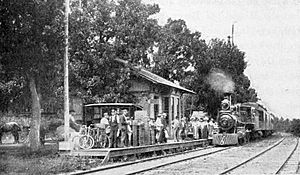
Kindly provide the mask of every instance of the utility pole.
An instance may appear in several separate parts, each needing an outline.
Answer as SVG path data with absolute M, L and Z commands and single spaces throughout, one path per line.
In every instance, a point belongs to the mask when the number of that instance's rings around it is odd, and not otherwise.
M 234 24 L 232 24 L 232 34 L 231 38 L 232 42 L 232 47 L 234 44 Z
M 69 99 L 69 67 L 68 69 L 69 64 L 68 51 L 69 43 L 68 38 L 69 40 L 69 30 L 68 32 L 69 24 L 69 10 L 70 12 L 69 5 L 69 0 L 65 0 L 65 45 L 64 64 L 64 136 L 65 142 L 68 142 L 69 140 Z

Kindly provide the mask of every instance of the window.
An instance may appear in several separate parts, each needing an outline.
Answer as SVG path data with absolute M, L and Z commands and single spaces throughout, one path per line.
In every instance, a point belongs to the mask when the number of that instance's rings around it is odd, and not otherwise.
M 163 108 L 163 112 L 168 114 L 169 112 L 169 97 L 164 97 L 163 106 L 164 104 Z
M 264 118 L 263 111 L 258 110 L 260 111 L 258 111 L 259 117 L 259 121 L 264 121 Z
M 180 101 L 178 97 L 177 99 L 177 117 L 179 117 L 180 111 Z
M 157 116 L 159 112 L 159 105 L 158 104 L 154 104 L 154 117 L 156 121 L 157 117 Z
M 163 100 L 163 112 L 167 114 L 167 118 L 166 119 L 167 124 L 169 124 L 169 97 L 164 97 Z
M 171 113 L 172 117 L 171 115 L 171 121 L 175 120 L 174 119 L 175 111 L 175 107 L 174 100 L 175 100 L 173 96 L 172 98 L 172 102 L 171 106 L 172 104 L 171 109 L 172 110 Z

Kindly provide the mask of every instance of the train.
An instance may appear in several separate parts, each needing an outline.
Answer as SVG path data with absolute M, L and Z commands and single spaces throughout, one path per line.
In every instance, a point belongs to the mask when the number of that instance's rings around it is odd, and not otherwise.
M 212 141 L 214 145 L 237 145 L 245 143 L 254 138 L 261 137 L 265 137 L 271 135 L 274 131 L 274 114 L 268 111 L 263 105 L 256 102 L 250 102 L 240 103 L 232 105 L 231 102 L 231 95 L 226 95 L 221 103 L 221 109 L 218 113 L 217 120 L 218 127 L 219 129 L 218 133 L 213 135 Z

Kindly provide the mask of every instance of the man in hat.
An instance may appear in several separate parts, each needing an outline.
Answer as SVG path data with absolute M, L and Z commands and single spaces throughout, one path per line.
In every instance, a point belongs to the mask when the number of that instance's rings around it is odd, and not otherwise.
M 202 139 L 207 139 L 208 137 L 208 131 L 209 133 L 208 128 L 208 118 L 206 117 L 203 118 L 202 126 L 202 130 L 201 135 L 202 133 Z
M 110 143 L 109 147 L 112 148 L 116 148 L 117 146 L 117 140 L 118 124 L 118 120 L 115 109 L 112 109 L 111 111 L 111 115 L 109 119 L 110 133 L 109 137 L 110 141 Z
M 178 137 L 179 139 L 179 134 L 180 124 L 179 119 L 178 121 L 179 117 L 177 115 L 174 120 L 172 122 L 173 134 L 174 142 L 178 142 L 179 141 Z
M 159 113 L 155 123 L 156 125 L 157 131 L 158 129 L 157 136 L 158 137 L 156 137 L 158 141 L 158 143 L 163 143 L 165 139 L 163 138 L 165 138 L 165 134 L 164 130 L 165 124 L 164 125 L 165 121 L 163 116 L 164 115 L 160 113 L 160 115 Z
M 198 124 L 197 120 L 199 120 L 195 117 L 191 117 L 190 119 L 193 130 L 193 138 L 195 139 L 199 139 L 198 130 Z
M 180 123 L 180 129 L 179 133 L 182 140 L 184 140 L 187 136 L 187 121 L 186 117 L 182 117 Z
M 122 113 L 120 113 L 119 118 L 119 122 L 120 138 L 120 147 L 122 147 L 127 146 L 128 132 L 128 124 L 126 118 L 127 113 L 128 113 L 126 109 L 122 110 Z
M 159 144 L 160 142 L 160 140 L 159 140 L 161 132 L 163 126 L 161 117 L 161 113 L 160 112 L 157 116 L 155 123 L 156 131 L 157 129 L 156 135 L 156 139 Z

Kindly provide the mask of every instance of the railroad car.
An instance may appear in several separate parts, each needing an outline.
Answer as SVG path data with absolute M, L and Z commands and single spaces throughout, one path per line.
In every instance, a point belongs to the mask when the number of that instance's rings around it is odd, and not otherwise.
M 241 144 L 244 142 L 249 142 L 250 138 L 261 137 L 267 136 L 272 134 L 274 130 L 273 126 L 274 114 L 270 113 L 265 107 L 260 104 L 252 102 L 243 103 L 231 105 L 230 95 L 225 97 L 221 104 L 221 109 L 218 116 L 217 121 L 219 129 L 219 133 L 213 135 L 213 145 L 234 145 Z

